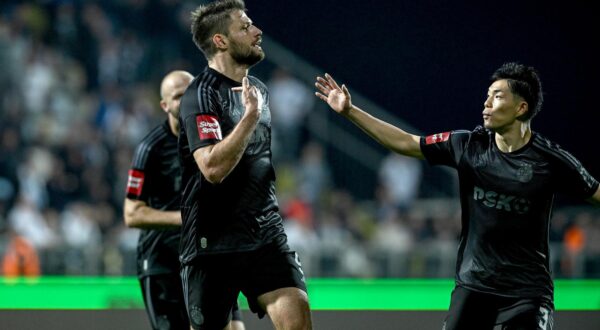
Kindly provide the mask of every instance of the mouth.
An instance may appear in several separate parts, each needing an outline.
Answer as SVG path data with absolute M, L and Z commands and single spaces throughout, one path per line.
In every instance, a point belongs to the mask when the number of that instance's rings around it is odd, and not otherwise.
M 253 46 L 253 47 L 258 49 L 261 50 L 262 50 L 261 43 L 262 43 L 262 39 L 259 39 L 258 41 L 251 45 Z

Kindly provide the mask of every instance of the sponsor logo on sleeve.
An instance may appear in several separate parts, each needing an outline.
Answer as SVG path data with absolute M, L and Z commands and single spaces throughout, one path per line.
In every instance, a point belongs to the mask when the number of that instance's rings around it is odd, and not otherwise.
M 220 125 L 216 117 L 209 115 L 198 115 L 196 118 L 198 132 L 200 140 L 213 139 L 222 140 L 222 135 Z
M 128 173 L 128 177 L 126 193 L 129 195 L 134 195 L 138 197 L 141 196 L 144 179 L 144 172 L 136 170 L 131 169 Z
M 440 133 L 431 135 L 426 137 L 426 144 L 428 145 L 437 143 L 442 142 L 444 142 L 448 140 L 450 135 L 450 132 L 443 132 L 445 133 Z

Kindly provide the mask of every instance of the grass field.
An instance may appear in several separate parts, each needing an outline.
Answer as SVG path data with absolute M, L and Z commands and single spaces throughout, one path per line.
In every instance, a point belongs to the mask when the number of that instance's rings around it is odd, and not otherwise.
M 51 277 L 29 278 L 0 278 L 0 309 L 62 309 L 95 310 L 144 308 L 137 279 L 133 277 Z M 447 310 L 451 291 L 454 284 L 453 280 L 445 279 L 309 279 L 307 283 L 312 310 L 379 310 L 432 311 Z M 600 280 L 556 280 L 555 285 L 555 304 L 557 310 L 576 311 L 600 311 Z M 247 309 L 246 299 L 240 299 L 240 304 L 243 309 Z

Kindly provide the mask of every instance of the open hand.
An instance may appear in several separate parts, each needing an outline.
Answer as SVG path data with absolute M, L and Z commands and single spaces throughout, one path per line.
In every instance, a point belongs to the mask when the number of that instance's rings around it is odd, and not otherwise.
M 329 74 L 325 74 L 325 78 L 319 77 L 318 76 L 315 85 L 318 90 L 315 95 L 324 101 L 336 112 L 342 114 L 347 113 L 352 107 L 351 96 L 345 85 L 339 86 L 335 80 Z

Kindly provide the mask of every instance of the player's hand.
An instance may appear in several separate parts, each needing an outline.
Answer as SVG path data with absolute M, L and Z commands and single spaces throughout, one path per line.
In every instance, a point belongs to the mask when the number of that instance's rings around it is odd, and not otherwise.
M 335 80 L 329 74 L 325 74 L 325 78 L 319 77 L 318 76 L 315 85 L 318 90 L 315 95 L 327 103 L 332 109 L 338 113 L 343 114 L 347 113 L 352 107 L 351 96 L 345 85 L 339 86 Z
M 255 86 L 250 85 L 248 77 L 244 77 L 242 81 L 242 85 L 241 89 L 242 95 L 242 102 L 245 108 L 245 116 L 254 116 L 257 120 L 260 116 L 261 109 L 259 107 L 258 94 L 259 92 Z M 241 88 L 234 88 L 235 91 L 239 91 Z

